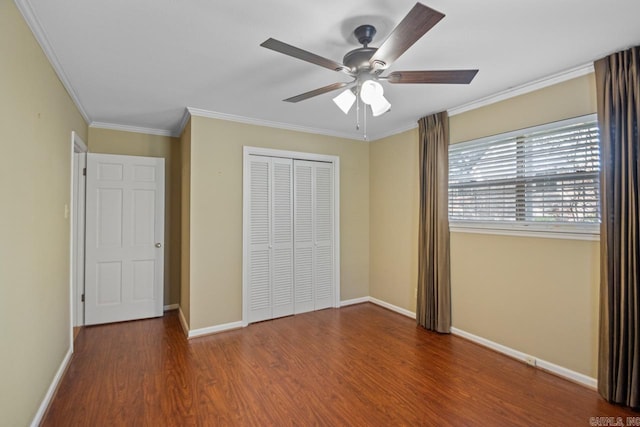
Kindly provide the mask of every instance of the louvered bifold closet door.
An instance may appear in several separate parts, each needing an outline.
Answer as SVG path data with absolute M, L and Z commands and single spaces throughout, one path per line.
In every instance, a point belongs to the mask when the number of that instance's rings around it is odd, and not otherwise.
M 333 185 L 333 164 L 318 162 L 314 166 L 313 184 L 314 216 L 313 226 L 314 232 L 314 270 L 315 310 L 331 307 L 334 305 L 334 286 L 333 239 L 334 230 L 333 217 L 334 208 Z
M 294 313 L 294 297 L 293 290 L 294 286 L 293 273 L 293 186 L 292 166 L 294 162 L 290 159 L 272 158 L 272 205 L 271 210 L 272 222 L 271 227 L 272 231 L 271 236 L 272 291 L 272 318 L 287 316 Z
M 294 186 L 295 190 L 294 207 L 295 253 L 295 314 L 315 310 L 313 261 L 314 257 L 313 216 L 313 174 L 314 162 L 295 160 L 294 165 Z
M 293 266 L 292 179 L 292 161 L 288 159 L 281 159 L 257 156 L 251 156 L 249 162 L 250 174 L 249 193 L 250 206 L 249 219 L 248 318 L 249 323 L 293 314 Z
M 255 322 L 271 318 L 271 274 L 270 251 L 271 217 L 271 162 L 269 158 L 251 156 L 249 163 L 250 172 L 249 197 L 250 202 L 249 223 L 248 282 L 248 312 L 249 322 Z
M 334 295 L 333 234 L 333 166 L 328 163 L 295 160 L 294 165 L 294 201 L 295 269 L 295 312 L 300 313 L 334 306 Z

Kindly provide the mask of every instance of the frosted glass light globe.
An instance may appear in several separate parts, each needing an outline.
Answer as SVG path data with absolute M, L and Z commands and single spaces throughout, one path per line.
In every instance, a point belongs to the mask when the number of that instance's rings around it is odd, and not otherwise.
M 362 101 L 366 104 L 370 105 L 375 103 L 383 96 L 384 90 L 381 84 L 375 81 L 371 80 L 366 80 L 362 85 L 360 91 L 360 97 Z

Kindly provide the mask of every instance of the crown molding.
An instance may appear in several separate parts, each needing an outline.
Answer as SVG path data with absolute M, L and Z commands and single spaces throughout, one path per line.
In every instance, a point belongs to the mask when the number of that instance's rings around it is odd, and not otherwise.
M 191 116 L 211 118 L 254 125 L 281 129 L 307 133 L 336 137 L 357 141 L 359 141 L 353 134 L 329 130 L 296 125 L 253 118 L 212 111 L 190 107 L 187 107 L 187 110 Z M 187 121 L 183 119 L 185 125 Z
M 31 5 L 28 0 L 14 0 L 17 7 L 40 46 L 48 60 L 76 107 L 82 116 L 86 123 L 91 123 L 90 117 L 85 109 L 71 83 L 58 59 L 52 46 L 42 26 L 36 16 Z
M 567 70 L 518 86 L 494 94 L 447 110 L 449 115 L 452 116 L 476 109 L 485 106 L 511 98 L 531 92 L 556 84 L 586 75 L 594 72 L 593 62 Z
M 91 128 L 105 129 L 138 133 L 144 134 L 173 137 L 176 136 L 175 133 L 170 130 L 149 128 L 133 126 L 110 123 L 100 122 L 91 122 L 89 126 Z
M 178 126 L 177 130 L 174 134 L 175 136 L 180 137 L 181 137 L 188 122 L 191 116 L 191 113 L 190 113 L 188 108 L 185 108 L 184 111 L 182 118 Z
M 207 110 L 191 107 L 186 107 L 182 118 L 175 131 L 130 126 L 98 122 L 92 122 L 90 127 L 118 130 L 164 136 L 180 137 L 187 123 L 191 116 L 210 118 L 247 124 L 321 135 L 336 137 L 359 141 L 353 134 L 265 120 Z M 594 72 L 593 62 L 567 70 L 515 87 L 494 94 L 447 110 L 450 117 L 456 115 L 547 87 L 556 84 L 586 75 Z M 404 126 L 387 131 L 380 132 L 367 141 L 372 142 L 408 131 L 418 127 L 417 120 Z
M 92 122 L 90 127 L 142 133 L 165 136 L 181 137 L 187 122 L 191 116 L 203 117 L 254 125 L 342 138 L 359 141 L 353 134 L 271 121 L 224 113 L 191 107 L 186 107 L 182 118 L 176 130 L 174 131 L 130 126 L 98 122 Z M 494 94 L 448 110 L 449 117 L 459 114 L 511 98 L 531 92 L 556 84 L 586 75 L 594 72 L 593 63 L 588 64 L 567 70 L 518 86 Z M 404 126 L 387 131 L 381 132 L 370 138 L 369 143 L 408 131 L 417 128 L 417 120 Z

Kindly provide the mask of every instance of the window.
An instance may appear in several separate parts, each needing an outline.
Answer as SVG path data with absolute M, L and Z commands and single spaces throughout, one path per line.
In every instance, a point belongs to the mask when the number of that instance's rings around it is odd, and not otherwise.
M 473 226 L 522 226 L 531 229 L 578 228 L 591 225 L 590 230 L 596 229 L 600 221 L 599 196 L 599 134 L 595 114 L 473 141 L 451 145 L 449 149 L 449 218 L 452 225 L 467 223 Z

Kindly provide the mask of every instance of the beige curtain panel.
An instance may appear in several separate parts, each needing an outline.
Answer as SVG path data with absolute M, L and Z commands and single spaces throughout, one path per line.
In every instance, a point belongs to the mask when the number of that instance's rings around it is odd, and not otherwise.
M 451 326 L 450 256 L 448 210 L 448 162 L 449 128 L 447 112 L 443 112 L 419 119 L 420 202 L 419 223 L 418 295 L 416 315 L 418 324 L 427 329 L 449 334 Z
M 601 231 L 600 242 L 601 254 L 600 317 L 598 388 L 600 393 L 606 400 L 635 408 L 640 408 L 640 211 L 639 199 L 640 177 L 640 139 L 639 135 L 640 117 L 640 46 L 599 59 L 595 64 L 598 105 L 598 117 L 601 139 Z

